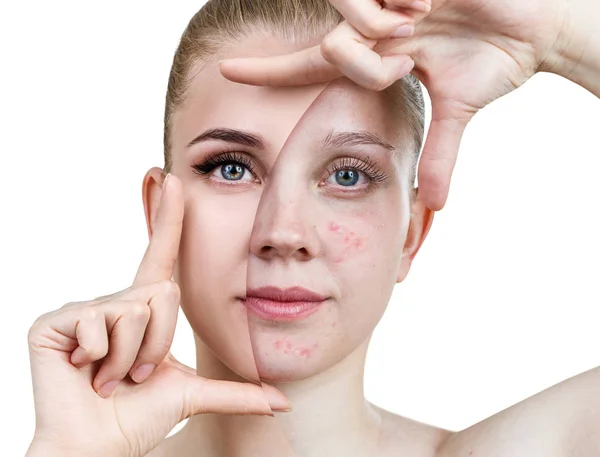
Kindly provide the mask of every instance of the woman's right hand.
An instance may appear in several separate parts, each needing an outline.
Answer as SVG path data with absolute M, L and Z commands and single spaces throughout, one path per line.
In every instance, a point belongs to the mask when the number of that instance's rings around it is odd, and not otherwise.
M 548 71 L 556 62 L 558 53 L 572 43 L 580 50 L 573 53 L 577 56 L 593 55 L 592 48 L 599 48 L 598 39 L 578 40 L 568 31 L 577 30 L 578 35 L 597 29 L 599 6 L 597 0 L 580 0 L 576 2 L 561 0 L 426 0 L 427 5 L 433 3 L 431 11 L 420 2 L 414 4 L 412 0 L 329 0 L 346 19 L 317 46 L 282 56 L 226 59 L 220 62 L 221 73 L 232 81 L 246 84 L 279 86 L 321 83 L 345 76 L 367 89 L 382 90 L 412 71 L 426 87 L 432 102 L 432 118 L 419 165 L 419 198 L 431 209 L 440 210 L 445 204 L 460 142 L 467 124 L 480 109 L 522 85 L 539 70 Z M 401 24 L 414 25 L 414 34 L 402 28 L 394 29 Z M 573 16 L 589 19 L 576 21 Z
M 97 456 L 139 457 L 148 453 L 164 439 L 177 423 L 193 415 L 207 413 L 272 415 L 272 411 L 287 411 L 290 403 L 279 391 L 270 386 L 209 380 L 197 376 L 195 370 L 178 362 L 169 352 L 175 330 L 180 294 L 178 285 L 171 279 L 179 247 L 184 212 L 181 182 L 172 175 L 164 180 L 160 205 L 147 250 L 131 287 L 112 295 L 85 302 L 71 303 L 38 318 L 30 329 L 28 336 L 36 416 L 36 430 L 29 454 L 88 457 Z M 150 373 L 134 373 L 142 365 L 157 367 Z

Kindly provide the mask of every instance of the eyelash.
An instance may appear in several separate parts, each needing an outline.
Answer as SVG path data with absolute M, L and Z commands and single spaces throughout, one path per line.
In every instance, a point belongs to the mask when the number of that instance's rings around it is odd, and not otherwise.
M 327 174 L 326 179 L 331 175 L 341 170 L 352 169 L 362 172 L 370 183 L 368 184 L 378 184 L 384 182 L 388 176 L 380 171 L 369 157 L 344 157 L 329 164 L 325 170 Z M 251 174 L 256 175 L 256 169 L 252 161 L 248 156 L 237 151 L 221 151 L 209 155 L 205 160 L 200 163 L 192 165 L 193 171 L 202 176 L 210 175 L 217 167 L 227 164 L 236 164 L 244 166 Z
M 214 153 L 208 156 L 203 162 L 192 165 L 193 171 L 202 176 L 208 175 L 214 171 L 218 166 L 228 164 L 236 164 L 244 166 L 249 172 L 255 175 L 255 168 L 250 158 L 247 156 L 236 151 L 219 151 L 221 152 Z
M 341 170 L 354 169 L 363 173 L 370 183 L 381 183 L 388 179 L 386 175 L 380 171 L 369 157 L 355 158 L 357 157 L 344 157 L 329 165 L 326 170 L 327 174 L 327 177 Z

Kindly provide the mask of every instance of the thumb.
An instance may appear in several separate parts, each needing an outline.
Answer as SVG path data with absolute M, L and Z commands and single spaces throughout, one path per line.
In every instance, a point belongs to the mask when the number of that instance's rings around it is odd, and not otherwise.
M 419 197 L 428 208 L 435 211 L 442 210 L 447 200 L 451 178 L 456 162 L 459 148 L 465 128 L 477 110 L 455 107 L 456 102 L 450 101 L 438 101 L 432 98 L 432 119 L 428 131 L 422 154 L 419 162 L 418 175 Z
M 183 413 L 182 420 L 195 415 L 208 413 L 246 415 L 272 415 L 273 411 L 282 412 L 287 412 L 291 410 L 291 405 L 289 401 L 280 391 L 273 387 L 265 384 L 261 386 L 248 382 L 240 382 L 206 379 L 187 372 L 184 375 L 184 385 L 181 391 L 183 398 Z

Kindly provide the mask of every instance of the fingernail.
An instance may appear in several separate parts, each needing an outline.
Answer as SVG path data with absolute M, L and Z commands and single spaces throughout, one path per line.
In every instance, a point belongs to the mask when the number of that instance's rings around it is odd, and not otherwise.
M 149 363 L 145 363 L 136 368 L 131 377 L 135 382 L 140 383 L 147 379 L 154 370 L 156 365 Z
M 391 37 L 394 38 L 404 38 L 412 36 L 414 32 L 414 26 L 412 25 L 406 25 L 406 24 L 399 27 L 392 33 Z
M 280 409 L 274 408 L 272 408 L 273 411 L 278 412 L 291 412 L 292 408 L 289 406 L 288 406 L 284 408 L 278 408 Z
M 107 382 L 106 383 L 102 385 L 98 392 L 102 397 L 106 398 L 110 396 L 115 389 L 119 383 L 121 381 L 115 380 Z
M 287 412 L 291 411 L 291 406 L 289 402 L 282 394 L 269 390 L 265 390 L 265 394 L 270 406 L 272 411 L 281 412 Z
M 427 13 L 431 11 L 431 5 L 425 2 L 420 0 L 416 0 L 409 5 L 410 8 Z
M 403 65 L 402 66 L 399 71 L 399 78 L 402 78 L 406 76 L 410 73 L 414 67 L 415 63 L 413 60 L 410 60 Z
M 165 178 L 163 182 L 163 189 L 165 189 L 168 182 L 169 178 L 171 174 L 172 173 L 168 173 Z

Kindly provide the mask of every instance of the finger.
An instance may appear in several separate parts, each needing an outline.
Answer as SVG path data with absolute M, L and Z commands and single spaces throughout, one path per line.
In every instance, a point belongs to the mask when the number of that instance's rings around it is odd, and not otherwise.
M 327 82 L 342 76 L 341 72 L 323 58 L 320 45 L 285 55 L 270 57 L 228 59 L 221 61 L 219 65 L 221 73 L 224 77 L 234 82 L 258 86 L 297 86 Z
M 419 12 L 426 13 L 431 12 L 432 8 L 430 1 L 420 0 L 390 0 L 388 1 L 384 1 L 383 4 L 386 8 L 390 9 L 403 8 L 411 9 Z
M 151 239 L 133 283 L 133 287 L 171 279 L 178 253 L 182 230 L 184 209 L 181 183 L 174 175 L 169 174 L 163 183 L 163 189 Z
M 418 173 L 419 197 L 427 207 L 435 211 L 442 210 L 447 200 L 451 178 L 456 162 L 460 143 L 466 126 L 474 113 L 457 115 L 450 112 L 446 105 L 437 105 L 432 99 L 432 120 L 429 127 L 419 164 Z
M 363 87 L 374 90 L 382 90 L 409 74 L 415 63 L 406 55 L 393 54 L 382 57 L 371 49 L 375 42 L 363 37 L 345 22 L 328 35 L 320 46 L 311 48 L 287 55 L 270 57 L 229 59 L 220 62 L 220 70 L 224 77 L 235 82 L 252 85 L 286 86 L 311 84 L 329 81 L 344 75 Z
M 359 85 L 368 89 L 379 91 L 388 87 L 396 81 L 409 74 L 414 66 L 414 61 L 406 55 L 396 54 L 381 56 L 372 49 L 376 42 L 365 38 L 346 22 L 343 22 L 322 41 L 321 49 L 324 59 L 339 69 L 347 77 Z
M 249 414 L 272 415 L 272 411 L 291 411 L 291 405 L 283 394 L 271 386 L 262 387 L 255 384 L 216 380 L 208 380 L 195 376 L 189 376 L 187 393 L 184 405 L 185 417 L 193 415 L 209 413 L 228 414 L 238 414 L 245 415 Z
M 103 397 L 108 397 L 127 374 L 135 360 L 140 348 L 151 312 L 149 307 L 144 301 L 119 300 L 92 306 L 105 315 L 106 331 L 110 336 L 108 351 L 105 359 L 92 384 L 94 389 Z
M 174 337 L 180 301 L 180 288 L 174 281 L 168 280 L 156 283 L 149 287 L 132 291 L 126 298 L 147 302 L 150 309 L 150 317 L 141 346 L 136 358 L 129 371 L 130 377 L 136 382 L 141 383 L 150 376 L 154 370 L 163 360 L 169 351 Z
M 93 308 L 92 307 L 82 308 L 79 320 L 75 325 L 75 335 L 78 346 L 71 354 L 71 363 L 78 368 L 83 368 L 89 364 L 99 360 L 106 356 L 109 345 L 104 314 Z
M 375 0 L 330 0 L 330 2 L 342 15 L 348 23 L 366 37 L 374 39 L 389 38 L 393 32 L 403 25 L 411 24 L 415 21 L 412 16 L 400 10 L 393 10 L 386 8 L 379 2 Z

